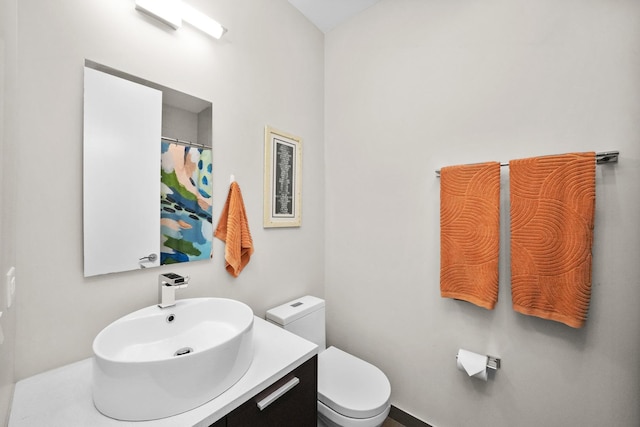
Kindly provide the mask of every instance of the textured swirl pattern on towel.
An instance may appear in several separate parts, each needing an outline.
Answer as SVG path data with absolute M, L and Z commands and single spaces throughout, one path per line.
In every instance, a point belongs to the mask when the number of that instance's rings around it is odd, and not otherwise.
M 487 163 L 446 167 L 441 169 L 441 207 L 440 214 L 441 236 L 441 259 L 440 280 L 441 296 L 445 298 L 453 298 L 466 301 L 490 310 L 494 308 L 498 298 L 498 273 L 500 202 L 500 165 L 497 161 Z
M 511 250 L 512 298 L 514 311 L 561 322 L 575 328 L 583 326 L 587 315 L 591 292 L 591 271 L 595 197 L 595 153 L 573 153 L 561 155 L 515 160 L 510 162 L 511 234 Z

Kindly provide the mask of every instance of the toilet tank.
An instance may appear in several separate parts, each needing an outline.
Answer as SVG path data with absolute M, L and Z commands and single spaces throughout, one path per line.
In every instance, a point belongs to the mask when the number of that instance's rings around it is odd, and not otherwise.
M 319 352 L 325 350 L 326 346 L 325 337 L 325 304 L 324 300 L 313 296 L 305 296 L 271 309 L 266 312 L 266 320 L 279 326 L 318 345 Z

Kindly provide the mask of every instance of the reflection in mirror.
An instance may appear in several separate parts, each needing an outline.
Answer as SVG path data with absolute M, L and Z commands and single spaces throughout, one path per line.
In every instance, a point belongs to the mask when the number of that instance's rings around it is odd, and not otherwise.
M 212 166 L 211 149 L 206 149 L 170 143 L 163 141 L 161 161 L 162 166 L 161 175 L 162 188 L 161 195 L 161 231 L 162 237 L 161 264 L 167 264 L 207 259 L 211 257 L 212 251 L 211 237 L 213 233 L 212 222 L 212 205 L 211 186 Z
M 84 216 L 84 275 L 90 276 L 157 266 L 163 264 L 211 259 L 212 215 L 211 179 L 212 173 L 211 139 L 212 133 L 212 103 L 89 61 L 85 61 L 83 198 Z

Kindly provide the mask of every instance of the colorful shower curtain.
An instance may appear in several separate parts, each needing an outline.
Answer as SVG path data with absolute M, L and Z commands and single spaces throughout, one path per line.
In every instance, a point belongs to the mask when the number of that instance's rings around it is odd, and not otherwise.
M 212 258 L 212 238 L 213 234 L 212 219 L 212 155 L 210 149 L 203 149 L 162 142 L 161 173 L 161 265 L 208 259 Z

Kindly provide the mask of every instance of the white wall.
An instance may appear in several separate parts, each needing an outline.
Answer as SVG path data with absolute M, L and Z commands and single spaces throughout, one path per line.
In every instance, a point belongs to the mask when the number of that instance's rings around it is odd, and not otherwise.
M 4 336 L 4 340 L 0 346 L 0 425 L 4 425 L 8 418 L 8 410 L 13 392 L 14 378 L 15 328 L 16 314 L 15 304 L 8 308 L 5 274 L 15 262 L 15 190 L 16 176 L 18 169 L 16 163 L 17 132 L 16 119 L 16 61 L 17 23 L 15 17 L 17 6 L 16 0 L 0 0 L 0 7 L 0 310 L 3 314 L 0 318 L 0 331 Z
M 134 0 L 19 0 L 18 50 L 20 147 L 19 154 L 21 165 L 15 223 L 17 228 L 18 309 L 16 355 L 16 374 L 19 379 L 90 356 L 92 339 L 106 324 L 131 311 L 157 302 L 157 274 L 171 270 L 192 276 L 189 288 L 179 293 L 179 298 L 205 296 L 231 297 L 248 303 L 260 317 L 266 309 L 306 293 L 323 296 L 324 233 L 323 132 L 323 35 L 285 0 L 245 0 L 240 4 L 235 0 L 188 0 L 191 5 L 221 21 L 230 31 L 218 42 L 188 26 L 176 32 L 134 10 Z M 82 269 L 82 130 L 83 67 L 85 58 L 213 102 L 214 212 L 215 223 L 227 195 L 230 174 L 234 174 L 242 189 L 256 252 L 238 279 L 234 279 L 224 269 L 224 244 L 215 238 L 214 260 L 84 279 Z M 303 199 L 303 226 L 298 229 L 264 230 L 262 225 L 264 125 L 269 125 L 304 138 Z
M 394 405 L 438 427 L 471 425 L 516 426 L 639 425 L 640 278 L 638 219 L 640 215 L 640 3 L 630 0 L 551 1 L 503 0 L 441 2 L 432 0 L 385 0 L 327 35 L 323 51 L 323 36 L 284 0 L 190 0 L 191 4 L 218 18 L 231 31 L 219 43 L 187 28 L 176 33 L 135 12 L 132 0 L 3 1 L 19 9 L 17 74 L 20 100 L 9 112 L 17 114 L 19 149 L 7 157 L 6 129 L 3 145 L 2 229 L 19 236 L 16 247 L 2 239 L 1 273 L 17 257 L 18 283 L 16 374 L 18 379 L 86 357 L 95 334 L 109 322 L 131 310 L 155 303 L 157 274 L 165 268 L 84 279 L 82 275 L 82 68 L 85 57 L 214 102 L 214 219 L 226 196 L 229 174 L 234 174 L 242 187 L 257 253 L 238 280 L 224 272 L 223 244 L 215 240 L 213 261 L 174 267 L 177 272 L 192 275 L 192 284 L 180 296 L 229 296 L 249 303 L 260 316 L 270 306 L 304 293 L 327 294 L 329 341 L 378 364 L 391 378 Z M 623 153 L 617 166 L 598 166 L 592 302 L 587 326 L 580 330 L 514 313 L 510 307 L 508 256 L 508 172 L 504 168 L 500 302 L 493 312 L 439 297 L 439 183 L 433 171 L 446 165 L 575 151 L 618 149 Z M 263 126 L 267 124 L 304 137 L 303 224 L 301 229 L 265 230 L 261 227 Z M 455 368 L 455 352 L 460 346 L 501 356 L 504 366 L 489 383 L 472 382 Z M 15 185 L 16 207 L 7 208 L 7 169 L 21 164 Z M 0 347 L 0 357 L 13 363 L 8 347 Z M 7 404 L 9 395 L 0 391 L 0 404 Z
M 325 39 L 326 285 L 329 341 L 379 365 L 391 378 L 393 404 L 438 427 L 483 426 L 640 426 L 640 309 L 640 231 L 640 1 L 580 0 L 488 0 L 484 1 L 384 0 L 328 34 Z M 508 169 L 502 168 L 501 266 L 499 302 L 494 312 L 439 296 L 439 181 L 433 172 L 443 166 L 578 151 L 601 151 L 615 149 L 622 153 L 619 164 L 598 167 L 592 298 L 587 326 L 577 331 L 559 323 L 516 314 L 510 307 Z M 455 353 L 461 347 L 502 357 L 503 366 L 487 384 L 470 379 L 455 368 Z

